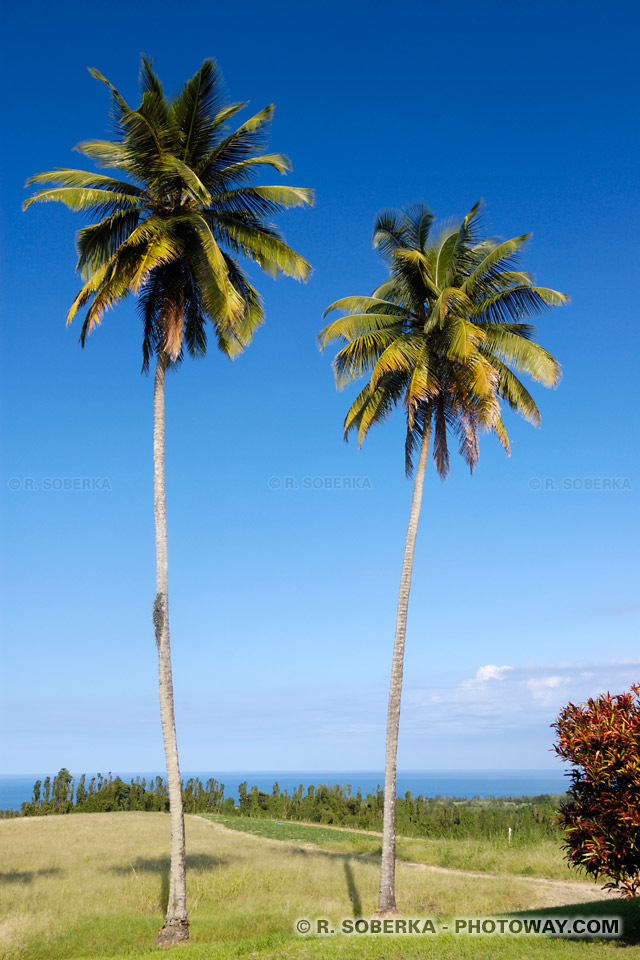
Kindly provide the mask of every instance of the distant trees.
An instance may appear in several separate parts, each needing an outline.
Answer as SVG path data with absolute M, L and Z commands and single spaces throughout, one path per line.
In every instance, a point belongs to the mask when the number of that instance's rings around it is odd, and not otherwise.
M 138 776 L 127 782 L 109 773 L 106 778 L 100 774 L 91 778 L 88 784 L 84 773 L 75 784 L 68 770 L 64 767 L 54 779 L 50 798 L 40 790 L 40 780 L 34 784 L 32 801 L 22 804 L 21 813 L 27 816 L 71 813 L 77 812 L 150 811 L 168 812 L 170 808 L 169 793 L 166 781 L 160 775 L 148 781 Z M 181 785 L 183 804 L 187 812 L 222 812 L 224 801 L 224 785 L 211 778 L 204 784 L 198 779 L 191 778 Z
M 384 794 L 381 788 L 363 797 L 360 790 L 353 794 L 350 787 L 334 785 L 300 785 L 291 791 L 281 789 L 276 782 L 270 794 L 244 782 L 238 788 L 239 802 L 225 795 L 225 786 L 212 778 L 203 783 L 199 778 L 191 778 L 182 784 L 183 805 L 186 813 L 208 813 L 251 818 L 328 824 L 380 832 L 383 822 Z M 557 818 L 558 799 L 547 795 L 532 798 L 479 800 L 472 801 L 443 798 L 415 797 L 409 792 L 396 800 L 397 830 L 402 835 L 419 837 L 500 838 L 506 843 L 507 829 L 512 827 L 515 842 L 524 843 L 559 834 Z M 169 798 L 165 781 L 160 777 L 148 780 L 137 776 L 128 783 L 110 774 L 106 778 L 99 775 L 87 782 L 84 774 L 77 780 L 73 802 L 73 782 L 69 788 L 66 803 L 44 804 L 41 797 L 28 803 L 22 805 L 22 815 L 31 816 L 79 812 L 147 811 L 168 812 Z M 66 782 L 68 771 L 64 770 L 53 781 Z
M 631 898 L 640 891 L 640 685 L 632 685 L 629 692 L 613 696 L 608 693 L 579 705 L 569 704 L 561 711 L 554 726 L 557 732 L 556 754 L 573 765 L 568 799 L 561 807 L 558 817 L 566 832 L 565 849 L 568 862 L 595 879 L 609 877 L 603 888 L 614 889 Z

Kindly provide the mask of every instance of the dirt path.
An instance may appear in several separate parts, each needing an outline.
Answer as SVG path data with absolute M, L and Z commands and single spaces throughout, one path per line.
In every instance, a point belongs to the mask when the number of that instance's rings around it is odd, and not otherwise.
M 588 902 L 605 899 L 617 899 L 616 894 L 611 891 L 605 891 L 592 884 L 510 874 L 481 873 L 402 860 L 397 860 L 398 865 L 438 874 L 470 879 L 518 882 L 535 885 L 539 889 L 548 889 L 550 893 L 554 891 L 572 899 L 562 898 L 562 905 L 578 902 Z M 217 830 L 229 834 L 238 834 L 273 844 L 293 846 L 300 849 L 328 853 L 312 843 L 300 843 L 295 841 L 274 839 L 243 831 L 237 831 L 198 815 L 191 815 L 195 819 L 202 820 Z M 347 856 L 377 862 L 380 858 L 365 854 L 334 852 L 336 856 Z M 350 831 L 350 832 L 373 833 L 369 831 Z M 338 831 L 344 828 L 328 827 Z M 300 826 L 310 826 L 302 822 Z M 378 837 L 382 835 L 374 833 Z

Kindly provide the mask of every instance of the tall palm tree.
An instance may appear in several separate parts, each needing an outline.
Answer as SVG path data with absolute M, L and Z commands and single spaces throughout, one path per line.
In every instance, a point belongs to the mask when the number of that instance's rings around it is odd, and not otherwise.
M 283 173 L 291 169 L 286 156 L 263 152 L 273 109 L 270 105 L 232 131 L 226 125 L 245 103 L 226 104 L 220 73 L 214 61 L 208 58 L 175 98 L 168 101 L 150 60 L 143 56 L 140 76 L 142 97 L 138 109 L 131 109 L 115 88 L 96 70 L 90 72 L 110 88 L 115 136 L 113 140 L 88 140 L 75 149 L 104 167 L 117 170 L 121 178 L 73 169 L 59 169 L 36 175 L 27 182 L 41 187 L 26 203 L 58 201 L 97 220 L 77 234 L 78 263 L 84 282 L 67 315 L 68 324 L 79 309 L 89 304 L 80 335 L 81 345 L 107 309 L 131 295 L 136 295 L 143 324 L 143 371 L 155 355 L 153 452 L 157 579 L 153 616 L 158 653 L 160 701 L 171 813 L 171 856 L 170 885 L 166 919 L 156 942 L 164 945 L 189 938 L 186 896 L 184 823 L 175 725 L 170 649 L 164 459 L 164 385 L 167 368 L 179 364 L 185 352 L 202 357 L 207 349 L 206 320 L 211 321 L 218 348 L 231 358 L 243 350 L 264 318 L 262 301 L 236 257 L 250 258 L 271 277 L 281 272 L 304 281 L 311 269 L 307 261 L 288 246 L 269 218 L 285 208 L 312 203 L 312 191 L 295 187 L 252 185 L 252 178 L 265 165 Z
M 397 750 L 408 603 L 426 465 L 431 437 L 436 470 L 443 479 L 448 474 L 450 434 L 458 437 L 460 451 L 472 471 L 479 458 L 479 432 L 492 429 L 508 453 L 509 441 L 501 415 L 501 399 L 535 425 L 540 423 L 539 409 L 514 371 L 524 372 L 545 386 L 556 386 L 560 377 L 560 365 L 545 349 L 533 342 L 534 327 L 525 321 L 542 309 L 567 302 L 566 295 L 533 285 L 532 276 L 517 269 L 518 255 L 528 235 L 501 242 L 479 236 L 480 204 L 476 204 L 461 223 L 448 225 L 432 238 L 433 213 L 421 204 L 402 212 L 384 211 L 375 224 L 373 242 L 389 269 L 389 278 L 369 296 L 350 296 L 331 304 L 324 316 L 337 309 L 346 314 L 323 328 L 319 337 L 321 348 L 336 340 L 344 343 L 333 361 L 337 384 L 340 388 L 370 373 L 370 379 L 350 407 L 344 423 L 345 439 L 355 430 L 361 445 L 371 426 L 384 420 L 402 402 L 406 417 L 405 469 L 411 476 L 415 452 L 418 456 L 400 583 L 387 718 L 382 856 L 378 916 L 397 912 L 395 893 L 395 818 Z

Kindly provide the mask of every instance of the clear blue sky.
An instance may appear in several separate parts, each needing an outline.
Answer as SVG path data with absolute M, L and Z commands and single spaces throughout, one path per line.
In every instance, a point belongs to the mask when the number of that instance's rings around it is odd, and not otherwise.
M 95 65 L 134 101 L 140 52 L 151 54 L 168 91 L 174 92 L 208 55 L 219 60 L 231 99 L 277 105 L 270 147 L 292 157 L 289 183 L 316 188 L 317 206 L 281 218 L 287 238 L 315 267 L 308 286 L 254 276 L 266 300 L 267 320 L 248 352 L 233 364 L 214 353 L 169 377 L 167 393 L 167 482 L 174 675 L 182 769 L 382 769 L 386 700 L 398 581 L 411 489 L 403 475 L 402 416 L 373 432 L 362 451 L 340 438 L 349 395 L 335 392 L 328 356 L 320 356 L 315 340 L 324 307 L 342 295 L 368 292 L 384 275 L 370 244 L 373 219 L 380 209 L 422 199 L 441 217 L 460 216 L 484 196 L 488 231 L 505 237 L 533 231 L 525 263 L 541 283 L 571 294 L 572 304 L 541 318 L 540 339 L 563 363 L 564 379 L 557 391 L 535 390 L 544 418 L 540 431 L 510 417 L 511 459 L 487 436 L 473 479 L 459 458 L 446 485 L 428 472 L 410 610 L 400 768 L 550 767 L 550 724 L 562 704 L 640 679 L 638 580 L 637 300 L 638 244 L 637 5 L 596 3 L 318 4 L 115 3 L 107 5 L 12 6 L 5 15 L 3 70 L 3 441 L 2 482 L 4 558 L 2 708 L 3 771 L 148 770 L 163 766 L 151 610 L 154 593 L 150 379 L 140 375 L 141 329 L 132 303 L 111 312 L 81 352 L 77 327 L 65 329 L 64 315 L 77 289 L 73 243 L 78 217 L 51 204 L 20 213 L 26 176 L 56 166 L 83 165 L 72 145 L 107 132 L 108 96 L 85 68 Z M 24 479 L 106 478 L 105 490 L 24 490 Z M 349 489 L 305 489 L 305 478 L 358 478 Z M 585 490 L 594 477 L 622 488 Z

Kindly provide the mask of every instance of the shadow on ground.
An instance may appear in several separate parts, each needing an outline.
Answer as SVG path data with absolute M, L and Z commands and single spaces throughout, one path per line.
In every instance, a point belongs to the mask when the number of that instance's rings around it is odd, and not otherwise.
M 132 873 L 157 873 L 160 877 L 160 899 L 162 910 L 166 911 L 169 897 L 170 879 L 170 856 L 164 856 L 155 858 L 140 858 L 125 865 L 117 865 L 110 868 L 111 872 L 120 875 L 128 875 Z M 228 864 L 229 860 L 224 858 L 202 853 L 186 855 L 186 871 L 201 870 L 205 871 Z
M 612 938 L 614 943 L 620 946 L 635 946 L 640 944 L 640 899 L 636 898 L 629 900 L 608 899 L 528 911 L 520 911 L 503 915 L 520 919 L 531 917 L 554 918 L 579 918 L 618 917 L 622 919 L 622 929 L 621 936 Z M 565 935 L 560 938 L 566 940 L 587 940 L 591 941 L 598 938 Z
M 11 883 L 31 884 L 37 877 L 45 877 L 58 876 L 63 872 L 58 868 L 44 868 L 39 870 L 27 871 L 21 871 L 17 870 L 4 872 L 0 872 L 0 884 Z
M 125 864 L 114 865 L 110 867 L 111 872 L 121 875 L 129 874 L 133 871 L 138 872 L 153 872 L 162 874 L 170 869 L 170 860 L 168 856 L 146 858 L 140 857 Z M 203 853 L 191 853 L 186 855 L 186 870 L 206 870 L 228 864 L 230 859 Z

